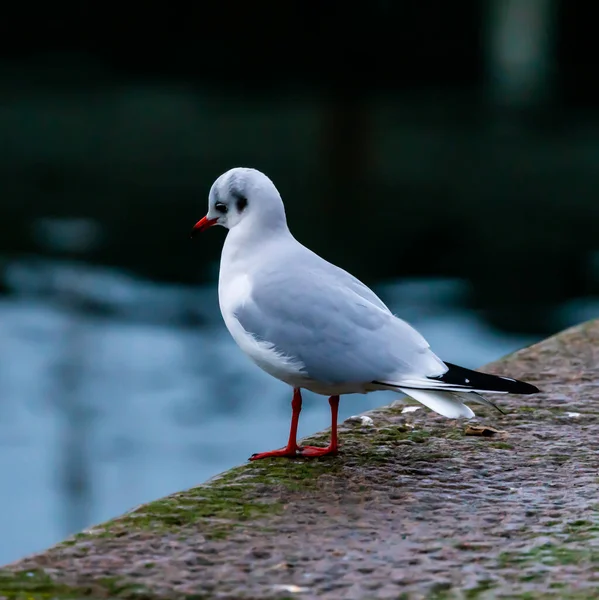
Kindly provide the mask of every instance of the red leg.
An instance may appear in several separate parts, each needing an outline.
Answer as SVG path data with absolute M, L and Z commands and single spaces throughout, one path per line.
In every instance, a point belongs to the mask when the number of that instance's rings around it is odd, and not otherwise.
M 272 457 L 296 457 L 298 448 L 297 443 L 297 433 L 299 418 L 302 406 L 302 400 L 300 388 L 295 388 L 293 393 L 292 406 L 292 415 L 290 431 L 288 442 L 286 447 L 276 450 L 253 454 L 250 458 L 251 461 Z
M 338 450 L 337 425 L 339 400 L 339 395 L 329 397 L 329 402 L 331 409 L 331 418 L 332 422 L 331 429 L 331 440 L 328 447 L 322 447 L 306 446 L 299 448 L 299 455 L 305 457 L 317 457 L 332 454 L 336 454 Z

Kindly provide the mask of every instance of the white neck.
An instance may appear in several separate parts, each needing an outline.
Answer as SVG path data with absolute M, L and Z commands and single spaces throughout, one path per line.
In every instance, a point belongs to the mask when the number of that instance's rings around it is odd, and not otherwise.
M 295 241 L 288 227 L 284 212 L 277 211 L 266 215 L 264 213 L 250 214 L 228 232 L 223 248 L 221 258 L 221 269 L 223 262 L 232 265 L 234 261 L 238 268 L 242 268 L 243 264 L 251 263 L 255 254 L 263 251 L 267 251 L 272 241 L 287 238 Z

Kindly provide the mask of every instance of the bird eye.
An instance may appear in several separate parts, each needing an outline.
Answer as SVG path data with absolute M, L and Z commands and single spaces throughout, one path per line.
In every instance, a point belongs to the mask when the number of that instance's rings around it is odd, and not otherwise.
M 223 214 L 227 213 L 228 209 L 227 205 L 221 202 L 217 202 L 214 206 L 217 211 Z

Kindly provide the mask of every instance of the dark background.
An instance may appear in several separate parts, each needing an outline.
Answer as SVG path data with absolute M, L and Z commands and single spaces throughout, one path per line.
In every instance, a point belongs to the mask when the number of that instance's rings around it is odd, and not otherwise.
M 400 316 L 411 316 L 443 347 L 470 354 L 469 367 L 596 313 L 599 288 L 599 99 L 595 3 L 569 0 L 409 1 L 374 0 L 370 2 L 231 2 L 184 4 L 6 5 L 0 22 L 0 342 L 0 411 L 4 411 L 4 430 L 0 430 L 0 469 L 14 491 L 30 499 L 3 508 L 9 525 L 20 515 L 25 542 L 0 546 L 8 558 L 135 504 L 194 482 L 245 458 L 246 448 L 225 447 L 230 429 L 267 380 L 251 388 L 252 366 L 230 367 L 239 357 L 219 318 L 214 288 L 224 231 L 212 231 L 191 244 L 190 228 L 206 211 L 208 189 L 216 177 L 233 166 L 252 166 L 269 174 L 284 197 L 292 231 L 302 242 L 372 285 L 389 285 Z M 168 412 L 179 385 L 188 405 L 174 422 L 196 423 L 193 470 L 178 459 L 180 479 L 169 479 L 172 463 L 160 463 L 177 431 L 151 411 L 162 402 Z M 97 464 L 98 456 L 123 472 L 148 473 L 154 487 L 140 485 L 126 494 Z M 283 438 L 287 418 L 286 389 L 275 387 L 277 422 L 263 435 L 249 428 L 247 442 Z M 205 441 L 205 425 L 220 433 L 221 444 Z M 216 379 L 209 386 L 193 378 L 207 372 Z M 407 280 L 419 285 L 416 295 L 398 284 Z M 181 360 L 191 369 L 182 384 Z M 130 399 L 133 404 L 126 416 L 118 412 Z M 434 319 L 447 317 L 448 330 Z
M 201 214 L 208 187 L 220 172 L 237 165 L 256 166 L 270 175 L 283 192 L 297 237 L 368 280 L 393 276 L 443 274 L 464 277 L 474 284 L 474 300 L 497 326 L 546 332 L 551 326 L 547 311 L 568 297 L 596 292 L 587 275 L 589 254 L 595 250 L 599 205 L 596 200 L 598 91 L 592 3 L 536 0 L 455 3 L 416 0 L 407 2 L 335 3 L 220 2 L 189 7 L 182 5 L 60 8 L 12 5 L 2 22 L 3 169 L 5 218 L 1 220 L 0 250 L 6 256 L 23 253 L 56 255 L 34 226 L 41 219 L 86 218 L 97 224 L 100 238 L 77 254 L 86 260 L 121 266 L 154 278 L 191 283 L 207 279 L 202 257 L 217 258 L 220 241 L 189 250 L 187 225 Z

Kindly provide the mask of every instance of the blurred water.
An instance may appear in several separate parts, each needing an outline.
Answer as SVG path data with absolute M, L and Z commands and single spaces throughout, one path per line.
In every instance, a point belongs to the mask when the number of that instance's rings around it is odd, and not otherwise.
M 0 468 L 4 492 L 0 497 L 0 564 L 48 546 L 69 533 L 118 514 L 139 503 L 197 484 L 217 473 L 244 461 L 254 452 L 279 447 L 286 441 L 290 412 L 290 390 L 252 365 L 233 344 L 218 312 L 216 287 L 194 289 L 154 284 L 116 271 L 65 264 L 13 263 L 8 271 L 9 284 L 20 293 L 0 299 Z M 462 281 L 432 280 L 383 283 L 376 289 L 393 311 L 419 328 L 439 355 L 451 361 L 474 368 L 536 340 L 528 336 L 506 335 L 493 330 L 467 308 L 468 288 Z M 329 425 L 328 404 L 323 397 L 307 394 L 300 427 L 301 436 Z M 397 395 L 390 392 L 343 398 L 340 419 L 391 401 Z M 559 328 L 599 314 L 598 301 L 581 300 L 565 307 L 558 317 Z

